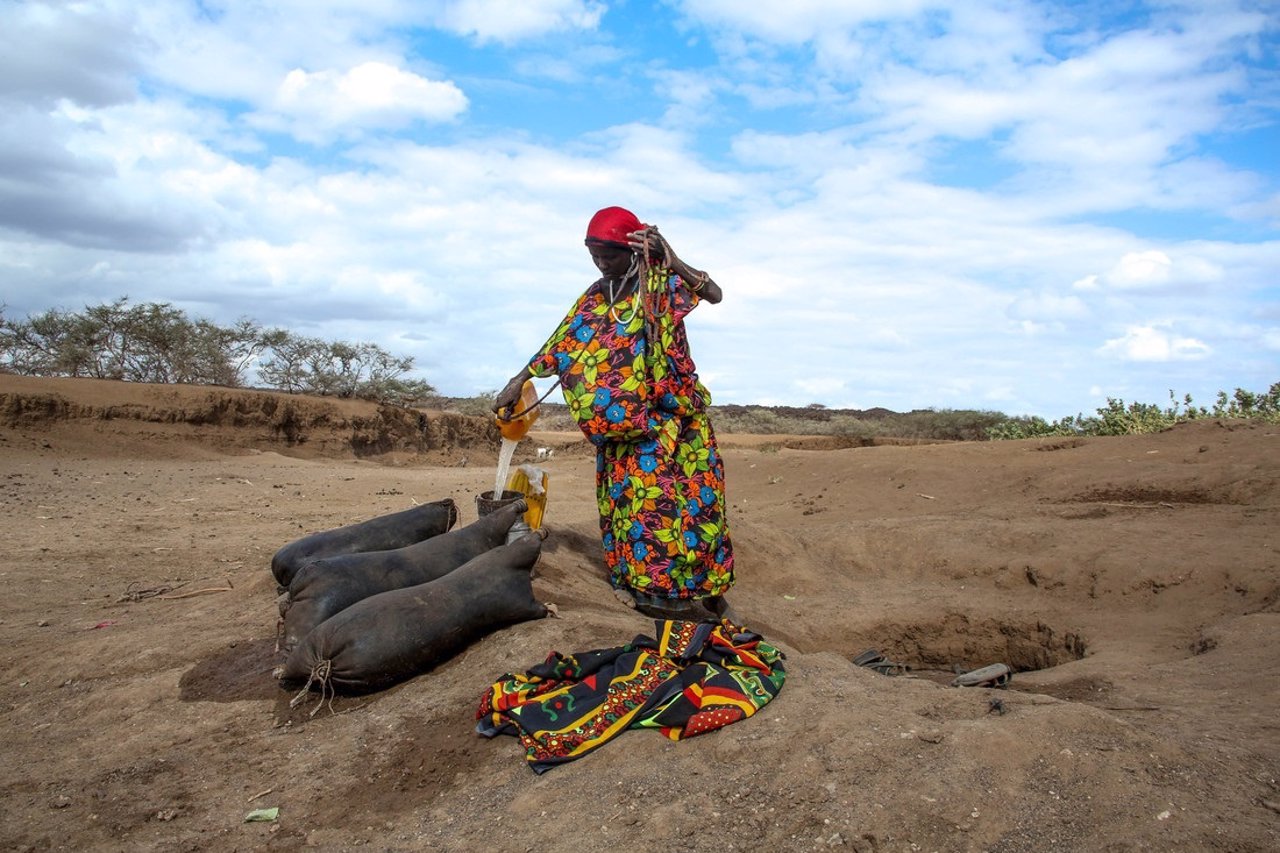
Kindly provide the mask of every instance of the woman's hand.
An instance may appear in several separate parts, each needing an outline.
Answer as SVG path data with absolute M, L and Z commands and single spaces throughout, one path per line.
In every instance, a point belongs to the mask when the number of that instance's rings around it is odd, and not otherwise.
M 687 287 L 704 300 L 713 304 L 720 302 L 723 296 L 722 291 L 706 272 L 695 270 L 677 256 L 655 226 L 650 226 L 644 229 L 628 234 L 628 242 L 633 251 L 643 253 L 647 248 L 649 258 L 672 270 L 685 282 Z
M 500 392 L 496 395 L 492 410 L 496 414 L 500 415 L 505 411 L 508 416 L 513 413 L 514 407 L 520 399 L 524 382 L 531 377 L 526 369 L 514 376 Z
M 628 234 L 628 243 L 632 251 L 644 255 L 666 267 L 671 267 L 677 259 L 669 244 L 659 232 L 657 226 L 649 226 L 645 228 Z

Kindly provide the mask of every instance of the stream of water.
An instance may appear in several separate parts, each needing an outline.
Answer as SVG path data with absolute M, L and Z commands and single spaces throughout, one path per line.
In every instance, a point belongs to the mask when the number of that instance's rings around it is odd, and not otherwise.
M 510 465 L 514 452 L 518 444 L 518 440 L 513 440 L 503 437 L 499 454 L 493 494 L 493 500 L 501 499 L 507 482 Z

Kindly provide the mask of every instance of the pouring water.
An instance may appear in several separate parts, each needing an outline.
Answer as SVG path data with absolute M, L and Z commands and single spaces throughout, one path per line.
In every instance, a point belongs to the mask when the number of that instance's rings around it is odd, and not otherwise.
M 531 380 L 526 380 L 522 386 L 520 399 L 510 408 L 499 414 L 495 421 L 502 436 L 502 441 L 499 454 L 493 494 L 495 499 L 500 499 L 505 489 L 512 457 L 520 439 L 524 437 L 538 417 L 538 405 L 539 401 L 535 387 Z
M 513 440 L 503 436 L 498 458 L 494 489 L 492 494 L 496 498 L 501 497 L 505 489 L 511 461 L 519 440 Z

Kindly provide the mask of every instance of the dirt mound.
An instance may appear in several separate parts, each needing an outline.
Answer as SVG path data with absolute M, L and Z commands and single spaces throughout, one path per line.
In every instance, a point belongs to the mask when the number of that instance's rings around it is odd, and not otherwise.
M 68 432 L 82 432 L 86 426 L 99 436 L 110 435 L 113 441 L 147 441 L 165 445 L 185 441 L 203 443 L 222 450 L 245 449 L 272 450 L 303 457 L 381 456 L 465 458 L 467 452 L 498 445 L 499 434 L 487 419 L 447 413 L 430 412 L 359 401 L 300 396 L 267 391 L 196 386 L 154 385 L 97 380 L 48 380 L 0 374 L 0 426 L 53 433 L 70 425 Z

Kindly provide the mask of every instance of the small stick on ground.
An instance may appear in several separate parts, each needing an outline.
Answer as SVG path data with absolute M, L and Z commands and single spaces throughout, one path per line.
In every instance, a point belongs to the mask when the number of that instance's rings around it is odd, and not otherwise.
M 271 793 L 274 791 L 274 787 L 272 787 L 253 795 L 246 800 L 246 803 L 251 803 L 258 799 Z
M 187 581 L 176 585 L 163 585 L 155 587 L 143 588 L 136 580 L 128 585 L 124 594 L 116 599 L 116 603 L 129 602 L 135 602 L 150 598 L 161 596 L 174 590 L 186 585 Z
M 156 597 L 165 600 L 174 600 L 187 598 L 210 593 L 233 591 L 234 587 L 230 579 L 228 578 L 226 587 L 212 587 L 200 589 L 174 595 L 160 595 Z

